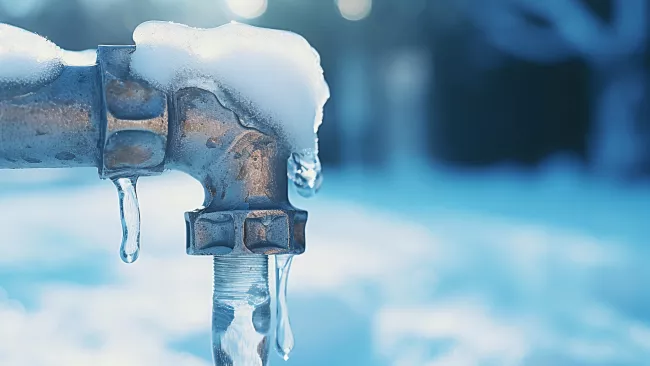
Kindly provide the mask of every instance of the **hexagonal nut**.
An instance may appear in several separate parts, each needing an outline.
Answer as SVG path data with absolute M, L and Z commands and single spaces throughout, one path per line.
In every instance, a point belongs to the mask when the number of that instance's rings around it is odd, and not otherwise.
M 234 219 L 230 214 L 217 214 L 207 217 L 200 217 L 195 220 L 192 226 L 193 228 L 191 237 L 188 232 L 188 252 L 190 249 L 197 254 L 224 255 L 231 253 L 235 246 L 235 228 Z
M 272 255 L 279 254 L 300 254 L 304 252 L 305 248 L 305 228 L 307 217 L 307 212 L 298 210 L 255 210 L 248 213 L 244 221 L 243 239 L 244 245 L 250 252 L 258 254 Z
M 132 48 L 104 46 L 99 48 L 98 59 L 102 72 L 103 103 L 106 119 L 102 127 L 104 139 L 102 149 L 102 163 L 99 174 L 104 178 L 112 178 L 127 170 L 130 174 L 145 175 L 159 174 L 163 171 L 168 135 L 168 106 L 166 94 L 141 80 L 135 80 L 129 73 L 124 73 L 122 69 L 128 68 Z M 113 75 L 115 71 L 119 76 Z
M 302 254 L 305 249 L 305 228 L 307 217 L 307 212 L 298 210 L 239 210 L 216 212 L 208 212 L 204 210 L 186 212 L 187 234 L 187 253 L 191 255 L 209 255 L 218 256 L 227 255 L 260 254 L 270 255 L 281 254 Z

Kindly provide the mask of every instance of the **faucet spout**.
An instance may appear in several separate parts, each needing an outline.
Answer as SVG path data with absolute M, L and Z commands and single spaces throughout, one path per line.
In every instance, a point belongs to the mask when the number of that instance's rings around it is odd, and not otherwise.
M 160 174 L 165 168 L 183 171 L 200 181 L 206 193 L 203 208 L 186 213 L 187 233 L 187 252 L 192 255 L 301 254 L 305 249 L 304 236 L 307 213 L 292 206 L 288 199 L 287 159 L 290 155 L 290 146 L 272 130 L 263 131 L 244 125 L 236 114 L 225 106 L 214 92 L 195 87 L 171 91 L 162 91 L 131 74 L 129 67 L 134 46 L 104 46 L 99 48 L 98 56 L 102 77 L 103 122 L 101 175 L 105 177 Z
M 293 208 L 288 199 L 287 160 L 290 154 L 288 146 L 279 137 L 243 126 L 236 114 L 223 106 L 216 95 L 203 89 L 189 88 L 175 92 L 175 105 L 178 122 L 171 133 L 172 139 L 168 150 L 170 167 L 186 172 L 202 182 L 205 192 L 204 208 L 186 213 L 188 228 L 188 253 L 201 255 L 248 254 L 301 254 L 304 250 L 304 231 L 307 213 Z

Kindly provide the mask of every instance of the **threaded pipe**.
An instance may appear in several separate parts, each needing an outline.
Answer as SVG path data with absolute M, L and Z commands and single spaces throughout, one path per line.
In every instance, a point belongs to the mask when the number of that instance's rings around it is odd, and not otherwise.
M 212 330 L 213 354 L 215 366 L 266 366 L 268 362 L 269 345 L 268 338 L 271 321 L 270 297 L 268 277 L 268 257 L 264 255 L 248 255 L 244 256 L 234 256 L 214 257 L 214 284 Z

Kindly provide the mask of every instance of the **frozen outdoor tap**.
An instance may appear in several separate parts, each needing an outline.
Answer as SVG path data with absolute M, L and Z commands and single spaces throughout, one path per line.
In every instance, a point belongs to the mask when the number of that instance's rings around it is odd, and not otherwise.
M 292 206 L 288 199 L 288 182 L 292 181 L 302 195 L 312 195 L 322 183 L 315 136 L 322 119 L 322 108 L 329 96 L 318 55 L 304 38 L 292 33 L 232 23 L 213 29 L 197 29 L 173 23 L 146 22 L 134 31 L 135 46 L 99 46 L 95 58 L 75 57 L 40 36 L 0 23 L 0 169 L 98 167 L 100 177 L 112 179 L 118 188 L 124 233 L 120 256 L 126 262 L 136 261 L 139 251 L 139 212 L 135 187 L 138 177 L 157 175 L 168 169 L 180 170 L 199 180 L 205 189 L 204 207 L 186 214 L 187 254 L 214 256 L 213 351 L 215 365 L 267 365 L 272 306 L 268 280 L 269 256 L 275 256 L 278 296 L 276 346 L 285 360 L 293 346 L 286 305 L 287 277 L 293 255 L 304 253 L 307 213 Z

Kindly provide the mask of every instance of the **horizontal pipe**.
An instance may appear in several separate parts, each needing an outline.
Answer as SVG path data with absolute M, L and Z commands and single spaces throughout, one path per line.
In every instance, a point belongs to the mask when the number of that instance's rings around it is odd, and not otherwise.
M 50 168 L 98 166 L 100 151 L 98 144 L 100 137 L 99 79 L 97 66 L 65 66 L 57 78 L 45 85 L 27 91 L 19 95 L 12 95 L 6 91 L 11 90 L 0 85 L 0 96 L 0 168 Z

